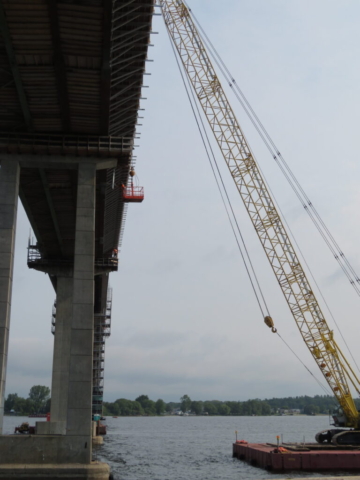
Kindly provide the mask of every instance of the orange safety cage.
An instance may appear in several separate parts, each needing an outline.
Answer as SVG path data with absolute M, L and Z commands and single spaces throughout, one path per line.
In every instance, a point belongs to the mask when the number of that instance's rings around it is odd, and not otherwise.
M 135 186 L 131 185 L 132 186 L 124 186 L 122 187 L 123 191 L 123 198 L 124 202 L 129 203 L 141 203 L 144 199 L 144 187 Z

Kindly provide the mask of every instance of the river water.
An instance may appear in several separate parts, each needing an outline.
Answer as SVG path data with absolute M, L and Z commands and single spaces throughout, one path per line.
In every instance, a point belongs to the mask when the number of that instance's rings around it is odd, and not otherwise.
M 281 416 L 259 417 L 183 417 L 167 416 L 165 417 L 131 417 L 107 418 L 107 434 L 104 438 L 104 445 L 94 449 L 94 458 L 110 464 L 115 480 L 252 480 L 278 478 L 289 478 L 289 474 L 272 474 L 232 458 L 232 444 L 235 439 L 235 430 L 238 430 L 238 438 L 253 442 L 269 442 L 276 443 L 276 435 L 282 435 L 284 441 L 313 442 L 315 433 L 329 427 L 329 419 L 325 416 Z M 13 433 L 14 427 L 24 421 L 28 421 L 32 424 L 37 420 L 21 417 L 4 417 L 4 433 Z M 322 474 L 301 473 L 293 473 L 290 478 L 320 476 Z

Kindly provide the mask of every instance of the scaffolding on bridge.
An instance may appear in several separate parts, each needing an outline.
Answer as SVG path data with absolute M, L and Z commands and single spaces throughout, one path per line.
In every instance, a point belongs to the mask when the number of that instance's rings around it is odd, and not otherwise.
M 50 258 L 45 255 L 42 251 L 40 245 L 36 244 L 31 244 L 30 241 L 28 245 L 27 264 L 29 268 L 41 270 L 52 267 L 54 268 L 58 267 L 61 268 L 72 267 L 74 263 L 74 258 Z M 118 271 L 118 259 L 116 254 L 115 256 L 113 251 L 111 256 L 105 257 L 96 257 L 94 261 L 95 269 L 107 271 Z
M 111 333 L 111 323 L 112 301 L 112 288 L 109 287 L 107 291 L 107 299 L 105 308 L 104 308 L 103 312 L 94 315 L 94 337 L 93 360 L 93 394 L 92 411 L 93 415 L 102 415 L 103 400 L 104 378 L 105 346 L 105 339 L 109 337 Z

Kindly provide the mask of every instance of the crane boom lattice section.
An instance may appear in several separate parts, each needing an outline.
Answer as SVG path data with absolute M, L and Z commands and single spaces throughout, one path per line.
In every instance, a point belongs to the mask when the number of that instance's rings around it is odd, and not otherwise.
M 283 293 L 303 338 L 307 346 L 344 411 L 347 421 L 347 426 L 358 427 L 359 416 L 349 388 L 348 378 L 359 393 L 359 381 L 334 340 L 333 333 L 329 328 L 319 305 L 273 201 L 248 144 L 218 78 L 188 9 L 181 0 L 168 1 L 160 0 L 165 23 L 189 79 L 193 87 L 243 201 Z

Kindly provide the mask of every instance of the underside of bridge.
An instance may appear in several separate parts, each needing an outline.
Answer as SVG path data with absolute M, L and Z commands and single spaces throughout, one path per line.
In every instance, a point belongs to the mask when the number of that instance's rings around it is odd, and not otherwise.
M 0 6 L 0 153 L 17 154 L 23 159 L 20 177 L 20 196 L 44 258 L 71 260 L 74 254 L 76 191 L 76 169 L 71 165 L 47 165 L 45 157 L 56 156 L 69 156 L 83 158 L 116 159 L 116 168 L 98 170 L 97 175 L 96 216 L 96 232 L 95 245 L 97 258 L 109 257 L 118 244 L 124 210 L 121 185 L 126 184 L 134 146 L 135 134 L 147 57 L 153 12 L 153 0 L 31 0 L 1 0 Z
M 54 433 L 58 435 L 56 454 L 48 457 L 55 462 L 89 463 L 91 459 L 90 439 L 92 395 L 96 386 L 92 377 L 97 357 L 94 347 L 94 319 L 105 318 L 109 309 L 108 283 L 109 273 L 118 269 L 117 251 L 122 234 L 126 212 L 122 189 L 127 183 L 132 164 L 137 123 L 154 11 L 154 0 L 0 0 L 0 324 L 0 434 L 2 425 L 10 314 L 17 199 L 19 195 L 36 238 L 29 246 L 28 264 L 30 268 L 48 273 L 57 295 L 52 396 L 52 424 L 44 434 Z M 68 447 L 59 438 L 70 438 L 82 445 L 82 453 L 76 457 L 58 453 Z M 11 455 L 0 436 L 0 450 L 5 448 L 8 458 L 0 454 L 0 463 L 10 463 Z M 29 454 L 24 463 L 38 463 Z

